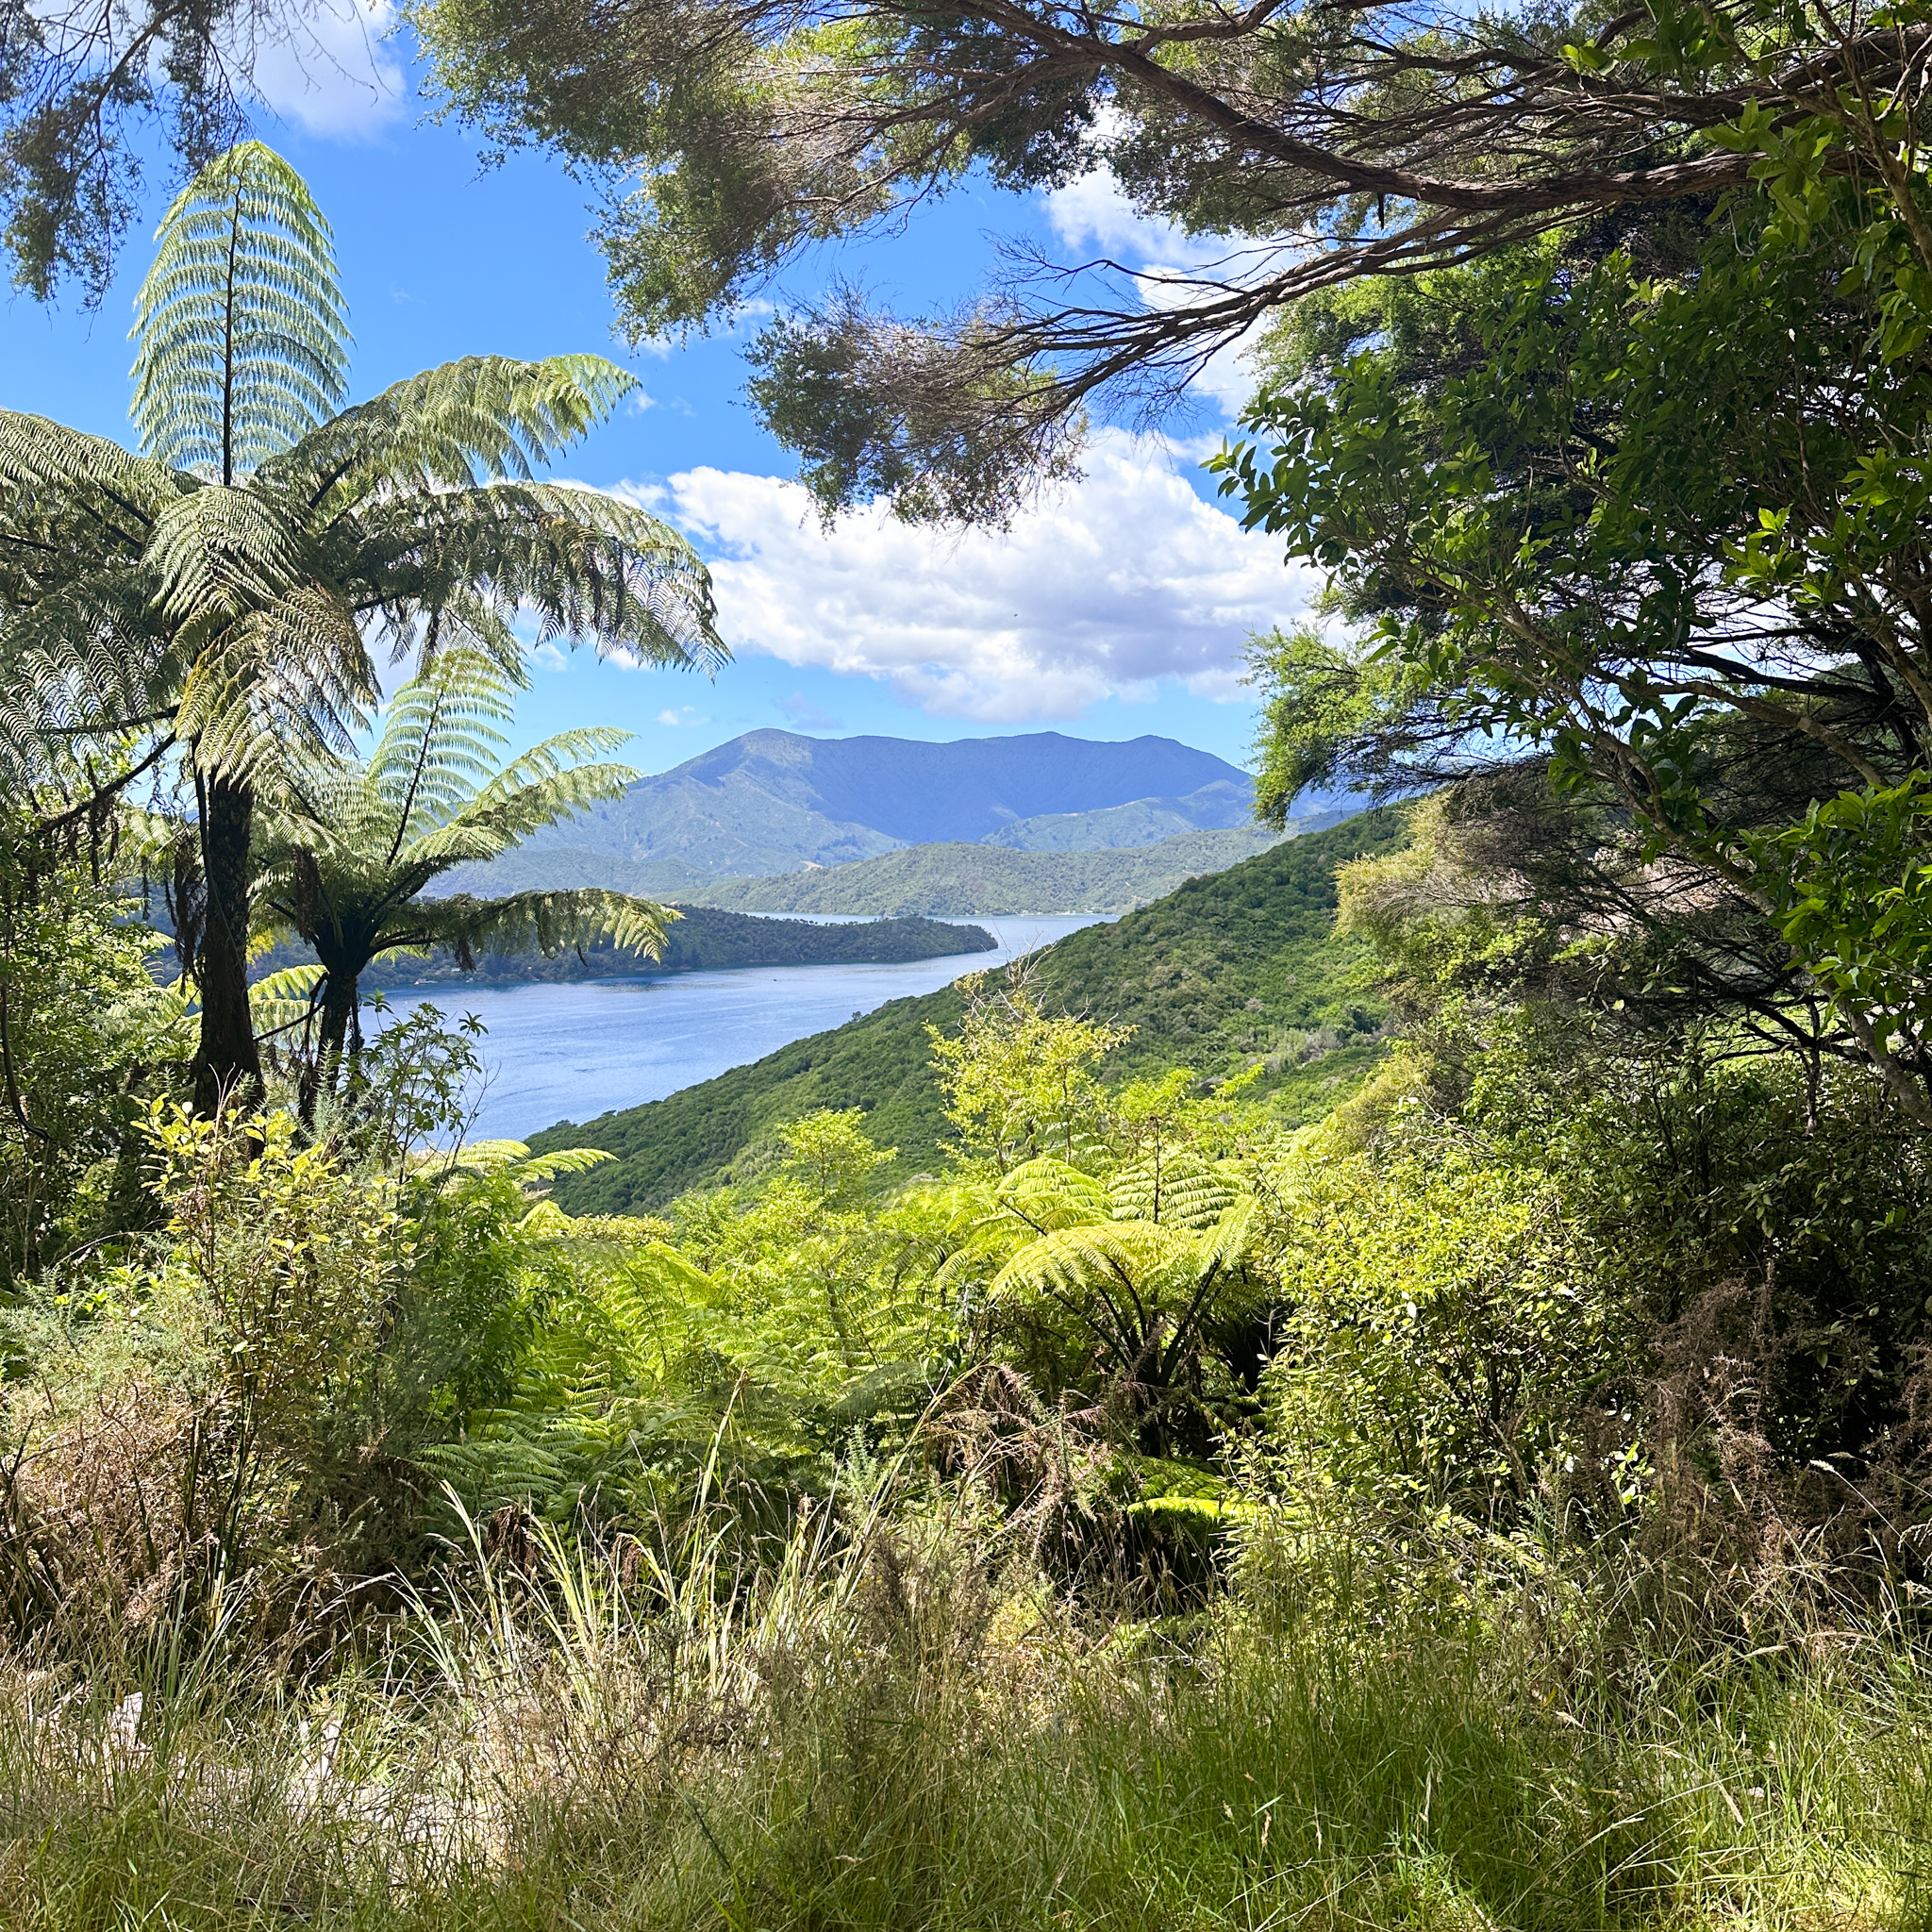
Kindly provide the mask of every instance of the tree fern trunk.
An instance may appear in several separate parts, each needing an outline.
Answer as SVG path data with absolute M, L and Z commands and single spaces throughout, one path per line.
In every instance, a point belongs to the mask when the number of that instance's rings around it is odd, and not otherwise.
M 358 975 L 330 968 L 325 989 L 317 1050 L 313 1063 L 304 1076 L 301 1111 L 304 1123 L 312 1125 L 320 1098 L 334 1095 L 340 1080 L 344 1043 L 358 1002 Z
M 246 976 L 246 949 L 249 923 L 250 846 L 254 803 L 252 788 L 243 782 L 215 776 L 201 783 L 201 846 L 208 904 L 200 963 L 201 1029 L 193 1068 L 195 1111 L 208 1118 L 223 1105 L 251 1107 L 263 1095 L 262 1069 L 251 1015 Z

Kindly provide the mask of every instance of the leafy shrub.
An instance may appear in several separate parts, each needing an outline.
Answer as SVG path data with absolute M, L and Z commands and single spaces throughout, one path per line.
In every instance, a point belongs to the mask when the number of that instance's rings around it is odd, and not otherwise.
M 198 1602 L 249 1578 L 264 1623 L 286 1622 L 303 1592 L 368 1573 L 352 1546 L 373 1488 L 364 1462 L 376 1341 L 402 1259 L 393 1208 L 325 1143 L 299 1144 L 291 1116 L 202 1122 L 157 1102 L 144 1122 L 166 1226 L 136 1259 L 101 1273 L 83 1292 L 38 1292 L 7 1317 L 14 1375 L 6 1388 L 7 1424 L 17 1448 L 8 1478 L 8 1572 L 15 1617 L 107 1639 L 177 1601 Z
M 175 1011 L 147 971 L 148 934 L 124 921 L 125 903 L 75 868 L 53 865 L 46 852 L 0 825 L 0 1290 L 39 1274 L 74 1245 L 101 1232 L 116 1212 L 141 1211 L 138 1200 L 115 1199 L 116 1162 L 140 1108 L 134 1094 L 159 1061 L 188 1052 L 189 1041 L 169 1036 Z
M 1547 1178 L 1494 1158 L 1455 1133 L 1408 1132 L 1368 1153 L 1333 1151 L 1313 1136 L 1271 1178 L 1275 1271 L 1285 1304 L 1279 1347 L 1263 1378 L 1279 1451 L 1343 1488 L 1425 1509 L 1447 1507 L 1478 1518 L 1507 1520 L 1533 1501 L 1570 1489 L 1580 1469 L 1634 1454 L 1628 1425 L 1634 1337 L 1591 1248 L 1568 1224 L 1559 1191 Z

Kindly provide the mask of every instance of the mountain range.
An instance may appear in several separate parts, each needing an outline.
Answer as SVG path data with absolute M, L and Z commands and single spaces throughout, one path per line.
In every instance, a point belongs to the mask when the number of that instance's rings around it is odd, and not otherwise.
M 625 860 L 636 890 L 673 893 L 708 878 L 749 878 L 859 861 L 905 847 L 944 841 L 985 842 L 1023 851 L 1086 851 L 1150 846 L 1191 830 L 1241 828 L 1251 824 L 1252 780 L 1215 756 L 1152 735 L 1123 742 L 1098 742 L 1044 733 L 935 743 L 874 736 L 824 741 L 770 728 L 742 735 L 531 839 L 522 850 Z M 451 881 L 452 890 L 481 890 L 489 880 Z

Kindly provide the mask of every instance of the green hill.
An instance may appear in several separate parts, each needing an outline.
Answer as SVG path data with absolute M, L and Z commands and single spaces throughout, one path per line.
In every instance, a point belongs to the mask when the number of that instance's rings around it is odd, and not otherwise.
M 1283 842 L 1230 870 L 1191 881 L 1161 901 L 1116 922 L 1071 934 L 1039 957 L 1039 983 L 1049 1006 L 1118 1021 L 1136 1028 L 1113 1064 L 1128 1073 L 1182 1064 L 1222 1075 L 1259 1059 L 1267 1068 L 1260 1089 L 1294 1116 L 1317 1115 L 1381 1053 L 1384 1008 L 1367 990 L 1365 949 L 1332 935 L 1336 865 L 1357 856 L 1397 848 L 1407 836 L 1400 813 L 1384 808 L 1311 836 Z M 816 1108 L 864 1108 L 875 1139 L 899 1150 L 886 1177 L 903 1178 L 939 1164 L 947 1131 L 930 1070 L 925 1025 L 957 1026 L 962 1008 L 958 989 L 891 1003 L 841 1027 L 797 1041 L 760 1060 L 658 1101 L 582 1124 L 564 1123 L 532 1138 L 538 1149 L 597 1145 L 619 1158 L 558 1184 L 558 1201 L 570 1212 L 634 1211 L 658 1206 L 685 1190 L 741 1177 L 771 1158 L 774 1128 Z
M 1251 830 L 1252 786 L 1244 780 L 1203 787 L 1188 797 L 1177 799 L 1145 798 L 1112 807 L 1079 812 L 1046 814 L 1018 821 L 985 834 L 979 842 L 1027 852 L 1088 852 L 1152 846 L 1190 831 L 1219 829 Z
M 596 886 L 675 899 L 677 904 L 768 913 L 802 912 L 889 917 L 914 915 L 957 917 L 1125 911 L 1165 896 L 1190 877 L 1224 869 L 1272 845 L 1280 835 L 1251 827 L 1191 830 L 1131 848 L 1124 836 L 1107 849 L 1015 849 L 993 841 L 919 844 L 854 862 L 753 878 L 707 878 L 674 861 L 641 861 L 574 848 L 522 847 L 485 866 L 459 868 L 449 875 L 449 890 L 492 893 Z M 1336 823 L 1341 815 L 1328 812 L 1292 824 L 1292 837 Z M 1097 815 L 1065 819 L 1071 827 Z M 1124 819 L 1141 808 L 1120 808 Z
M 1276 843 L 1276 834 L 1246 828 L 1191 831 L 1144 848 L 1061 852 L 1021 851 L 984 843 L 945 842 L 916 846 L 851 864 L 759 879 L 716 881 L 690 895 L 694 903 L 759 911 L 957 916 L 1126 911 L 1166 896 L 1191 877 L 1224 870 Z

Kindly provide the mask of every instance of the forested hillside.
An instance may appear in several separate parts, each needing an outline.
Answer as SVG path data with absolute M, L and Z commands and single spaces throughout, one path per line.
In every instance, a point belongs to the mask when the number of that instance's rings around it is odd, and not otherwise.
M 1125 911 L 1163 896 L 1191 877 L 1221 870 L 1268 848 L 1281 834 L 1239 829 L 1186 833 L 1141 849 L 1058 853 L 1010 850 L 989 844 L 948 843 L 921 845 L 849 865 L 760 879 L 717 881 L 689 895 L 691 902 L 757 911 L 873 914 L 988 915 Z
M 1185 1065 L 1207 1076 L 1261 1062 L 1260 1088 L 1291 1112 L 1323 1112 L 1377 1057 L 1387 1006 L 1374 991 L 1361 944 L 1333 935 L 1337 864 L 1401 844 L 1402 816 L 1385 808 L 1309 837 L 1285 842 L 1224 873 L 1191 881 L 1151 908 L 1067 936 L 1038 958 L 1037 991 L 1050 1008 L 1131 1027 L 1113 1062 L 1122 1074 Z M 557 1201 L 571 1212 L 628 1212 L 652 1208 L 691 1188 L 727 1180 L 772 1158 L 774 1129 L 807 1110 L 860 1108 L 873 1139 L 898 1151 L 885 1175 L 894 1179 L 941 1167 L 948 1136 L 925 1028 L 957 1029 L 963 1008 L 956 987 L 921 997 L 901 1001 L 665 1099 L 583 1124 L 564 1123 L 531 1138 L 533 1150 L 594 1145 L 618 1158 L 558 1182 Z

